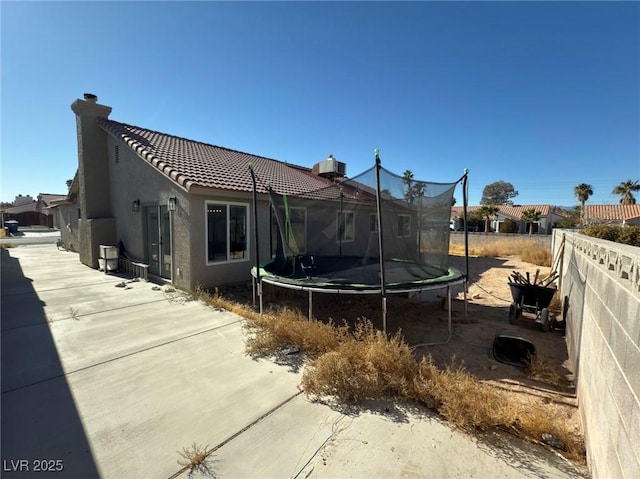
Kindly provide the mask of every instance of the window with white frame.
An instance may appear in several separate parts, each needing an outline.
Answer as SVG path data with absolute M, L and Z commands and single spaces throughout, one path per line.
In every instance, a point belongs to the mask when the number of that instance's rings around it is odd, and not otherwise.
M 248 259 L 248 225 L 249 217 L 247 204 L 234 204 L 211 202 L 206 202 L 206 227 L 207 263 L 243 260 Z
M 352 211 L 337 211 L 337 231 L 336 235 L 337 241 L 354 241 L 355 233 L 355 213 Z
M 398 237 L 409 237 L 411 229 L 411 219 L 410 215 L 398 214 Z

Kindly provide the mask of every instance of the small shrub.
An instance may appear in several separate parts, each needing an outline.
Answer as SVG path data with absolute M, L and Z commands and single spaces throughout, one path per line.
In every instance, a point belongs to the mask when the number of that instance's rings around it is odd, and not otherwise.
M 550 267 L 552 262 L 551 253 L 548 249 L 539 247 L 525 248 L 520 254 L 520 258 L 524 261 L 533 264 L 541 266 Z
M 640 227 L 636 226 L 624 226 L 602 225 L 594 225 L 586 228 L 581 231 L 585 235 L 610 241 L 640 247 Z
M 499 226 L 499 232 L 502 233 L 517 233 L 519 229 L 519 228 L 518 224 L 514 221 L 509 219 L 505 219 Z

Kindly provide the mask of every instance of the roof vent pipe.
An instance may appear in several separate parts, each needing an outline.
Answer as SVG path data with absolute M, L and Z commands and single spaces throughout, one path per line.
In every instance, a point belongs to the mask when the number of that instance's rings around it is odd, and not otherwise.
M 97 97 L 95 94 L 89 93 L 84 93 L 84 99 L 89 102 L 94 103 L 96 103 L 98 98 Z

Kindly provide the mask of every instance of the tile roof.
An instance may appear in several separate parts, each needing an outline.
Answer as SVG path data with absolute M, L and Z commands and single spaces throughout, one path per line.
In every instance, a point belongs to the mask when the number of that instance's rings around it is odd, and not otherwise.
M 183 138 L 102 118 L 97 118 L 99 125 L 110 134 L 126 143 L 138 156 L 157 168 L 163 174 L 188 190 L 197 187 L 252 192 L 253 186 L 249 166 L 252 162 L 258 181 L 258 191 L 265 192 L 265 186 L 270 184 L 276 192 L 284 194 L 295 194 L 324 187 L 330 184 L 329 180 L 311 174 L 310 169 L 285 163 L 280 161 Z
M 534 209 L 540 213 L 542 217 L 548 217 L 551 213 L 551 206 L 547 204 L 548 205 L 519 205 L 515 206 L 509 205 L 496 205 L 499 210 L 498 212 L 500 216 L 504 216 L 519 220 L 521 219 L 525 210 Z M 454 206 L 452 209 L 452 215 L 462 216 L 463 206 Z M 467 211 L 470 213 L 479 210 L 483 206 L 468 206 Z
M 585 217 L 588 219 L 613 220 L 629 220 L 635 218 L 640 218 L 640 204 L 630 205 L 623 205 L 619 204 L 615 205 L 593 205 L 585 204 Z
M 46 207 L 50 206 L 52 202 L 66 199 L 67 195 L 65 194 L 54 194 L 40 193 L 38 196 L 38 201 L 42 202 L 41 206 Z

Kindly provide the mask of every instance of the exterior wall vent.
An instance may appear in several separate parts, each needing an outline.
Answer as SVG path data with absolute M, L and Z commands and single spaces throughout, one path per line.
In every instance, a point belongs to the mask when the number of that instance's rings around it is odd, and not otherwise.
M 114 151 L 114 155 L 115 163 L 118 164 L 120 160 L 119 153 L 119 145 L 115 145 Z

